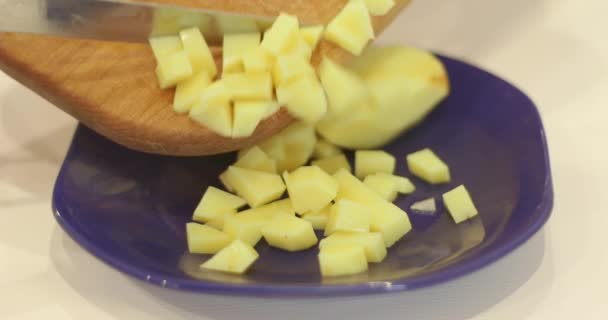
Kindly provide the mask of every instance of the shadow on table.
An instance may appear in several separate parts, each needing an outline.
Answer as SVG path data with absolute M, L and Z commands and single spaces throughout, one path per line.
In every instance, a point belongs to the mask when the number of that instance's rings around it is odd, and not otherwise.
M 518 250 L 488 267 L 472 274 L 441 285 L 404 293 L 357 297 L 301 299 L 265 299 L 199 294 L 165 289 L 132 279 L 107 266 L 79 247 L 70 237 L 57 227 L 51 242 L 50 254 L 56 270 L 75 291 L 93 305 L 119 319 L 270 319 L 288 315 L 290 320 L 308 319 L 371 319 L 379 316 L 383 319 L 401 319 L 405 317 L 418 320 L 443 319 L 457 320 L 467 319 L 483 312 L 515 293 L 525 283 L 534 277 L 534 281 L 541 281 L 540 289 L 526 296 L 525 308 L 514 308 L 510 314 L 513 319 L 523 318 L 545 294 L 551 282 L 552 273 L 535 274 L 545 256 L 545 232 L 541 231 Z M 86 315 L 74 315 L 74 318 L 86 318 Z

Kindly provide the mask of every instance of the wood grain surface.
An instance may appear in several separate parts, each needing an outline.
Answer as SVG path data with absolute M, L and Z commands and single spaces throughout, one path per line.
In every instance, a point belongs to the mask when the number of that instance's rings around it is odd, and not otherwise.
M 293 121 L 284 109 L 261 123 L 252 136 L 244 139 L 231 139 L 222 137 L 191 121 L 187 116 L 175 114 L 172 109 L 173 90 L 159 90 L 155 74 L 155 62 L 150 48 L 145 44 L 124 43 L 63 38 L 26 34 L 0 33 L 0 69 L 18 81 L 97 132 L 126 147 L 143 152 L 181 156 L 195 156 L 222 153 L 249 146 L 279 131 Z M 345 0 L 137 0 L 143 2 L 166 3 L 260 15 L 276 15 L 283 11 L 294 14 L 307 23 L 326 23 L 344 6 Z M 313 62 L 318 63 L 323 54 L 343 62 L 351 58 L 349 54 L 330 43 L 322 41 L 313 56 Z M 397 6 L 387 15 L 373 19 L 376 34 L 380 34 L 410 0 L 397 0 Z M 217 63 L 221 65 L 219 48 L 214 48 Z

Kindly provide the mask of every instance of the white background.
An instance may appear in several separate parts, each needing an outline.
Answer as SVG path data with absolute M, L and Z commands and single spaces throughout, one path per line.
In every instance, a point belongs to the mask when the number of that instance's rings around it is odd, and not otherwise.
M 605 297 L 608 284 L 608 213 L 606 209 L 608 173 L 608 131 L 605 126 L 608 115 L 608 2 L 601 0 L 578 1 L 574 0 L 416 0 L 379 41 L 386 43 L 411 43 L 471 61 L 501 75 L 526 91 L 541 109 L 549 140 L 555 187 L 555 210 L 546 227 L 516 252 L 477 272 L 446 284 L 408 293 L 354 298 L 306 300 L 281 300 L 222 297 L 181 293 L 150 286 L 131 279 L 106 266 L 81 249 L 55 224 L 50 208 L 52 186 L 76 122 L 0 72 L 0 319 L 10 320 L 25 319 L 288 319 L 474 319 L 608 319 L 608 304 Z

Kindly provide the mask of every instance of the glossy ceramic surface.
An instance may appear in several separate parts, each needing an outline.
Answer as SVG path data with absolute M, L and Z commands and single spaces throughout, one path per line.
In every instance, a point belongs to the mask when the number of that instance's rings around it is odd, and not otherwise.
M 465 63 L 443 57 L 450 76 L 453 93 L 419 126 L 384 148 L 398 158 L 397 174 L 409 176 L 405 163 L 405 155 L 425 147 L 433 148 L 452 168 L 453 183 L 441 186 L 430 186 L 414 178 L 417 189 L 413 195 L 398 197 L 397 204 L 409 212 L 414 229 L 390 249 L 387 259 L 379 264 L 371 264 L 368 273 L 350 277 L 322 279 L 319 274 L 315 249 L 297 253 L 286 253 L 268 246 L 262 241 L 257 248 L 261 256 L 247 275 L 239 276 L 199 271 L 198 266 L 208 257 L 190 255 L 186 253 L 185 225 L 207 185 L 219 185 L 218 174 L 235 159 L 233 154 L 202 158 L 181 158 L 150 155 L 128 150 L 107 140 L 81 125 L 78 129 L 56 182 L 53 201 L 55 216 L 67 233 L 87 250 L 111 266 L 139 279 L 170 288 L 225 294 L 296 296 L 348 295 L 408 290 L 443 282 L 478 269 L 515 249 L 539 229 L 549 217 L 553 198 L 547 147 L 540 117 L 533 103 L 520 91 L 503 80 Z M 458 225 L 454 224 L 439 201 L 436 215 L 417 214 L 409 210 L 410 204 L 431 196 L 441 199 L 441 194 L 461 183 L 467 186 L 480 212 L 480 217 Z

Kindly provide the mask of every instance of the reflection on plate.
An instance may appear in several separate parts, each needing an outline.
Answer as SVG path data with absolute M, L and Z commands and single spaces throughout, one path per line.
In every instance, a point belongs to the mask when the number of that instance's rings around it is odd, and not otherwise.
M 78 128 L 56 183 L 53 200 L 56 218 L 67 233 L 91 253 L 115 268 L 135 277 L 156 284 L 177 289 L 232 294 L 290 296 L 307 295 L 348 295 L 405 290 L 436 284 L 473 271 L 495 260 L 516 248 L 538 230 L 549 216 L 553 201 L 549 163 L 543 128 L 535 106 L 523 93 L 497 77 L 464 63 L 443 57 L 452 82 L 452 93 L 422 125 L 392 142 L 385 149 L 398 158 L 397 174 L 409 176 L 404 155 L 425 147 L 433 148 L 451 167 L 453 183 L 439 186 L 430 186 L 414 178 L 417 189 L 414 194 L 398 198 L 395 204 L 407 210 L 413 203 L 431 197 L 440 200 L 440 195 L 459 184 L 466 184 L 480 212 L 479 217 L 458 225 L 454 224 L 439 200 L 435 215 L 410 213 L 414 230 L 392 247 L 385 262 L 370 265 L 368 273 L 347 277 L 322 279 L 319 274 L 316 248 L 296 253 L 287 253 L 261 243 L 257 248 L 261 256 L 246 275 L 239 276 L 199 270 L 198 266 L 209 257 L 187 254 L 185 239 L 185 225 L 205 188 L 210 185 L 219 186 L 218 174 L 235 159 L 233 154 L 196 158 L 165 157 L 131 151 L 115 144 L 82 126 Z

